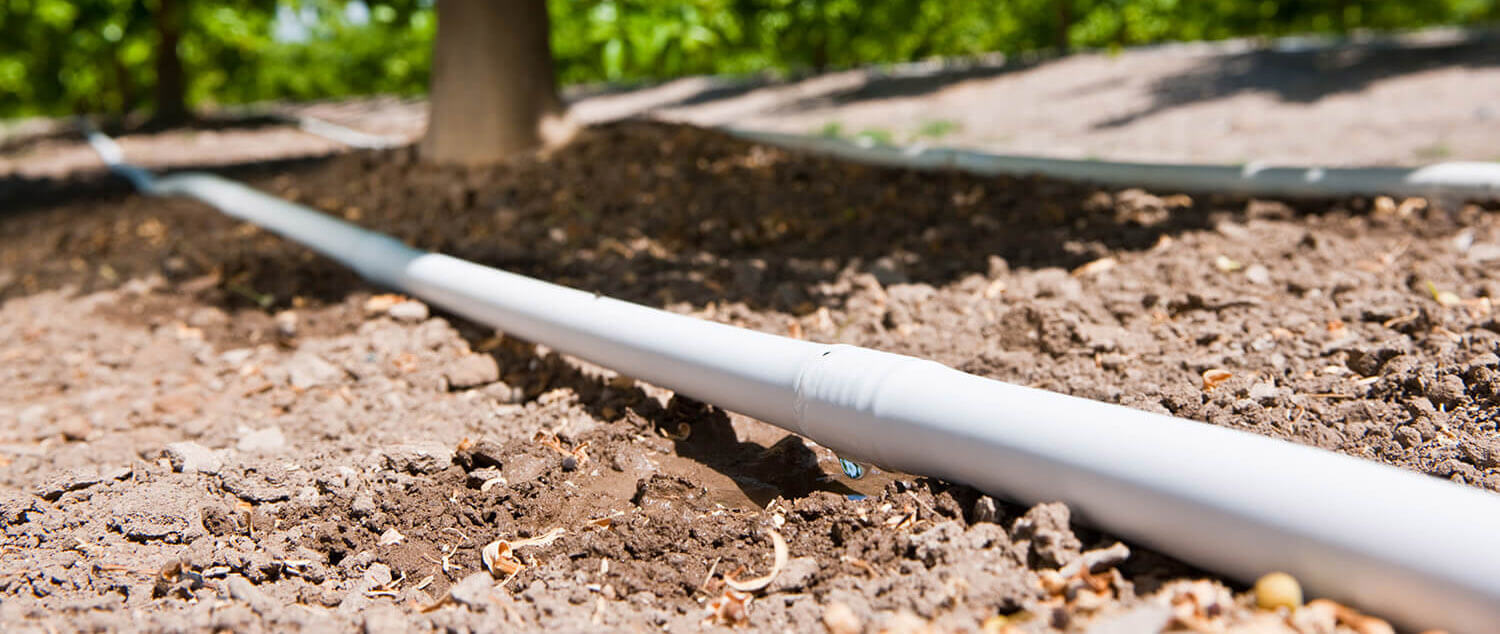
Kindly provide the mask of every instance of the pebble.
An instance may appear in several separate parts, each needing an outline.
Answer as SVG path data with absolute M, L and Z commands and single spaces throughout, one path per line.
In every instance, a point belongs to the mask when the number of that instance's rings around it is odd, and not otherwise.
M 1265 266 L 1258 264 L 1253 264 L 1248 267 L 1244 274 L 1247 280 L 1253 283 L 1262 285 L 1270 283 L 1270 275 L 1268 270 Z
M 499 369 L 496 360 L 488 354 L 469 354 L 454 360 L 446 364 L 442 371 L 450 389 L 467 389 L 491 383 L 499 379 Z
M 1302 606 L 1303 595 L 1298 581 L 1290 575 L 1282 572 L 1272 572 L 1261 577 L 1255 584 L 1253 590 L 1258 607 L 1269 610 L 1279 608 L 1295 609 Z
M 71 416 L 60 423 L 59 429 L 64 439 L 71 441 L 85 441 L 92 430 L 92 425 L 87 419 L 76 416 Z
M 242 435 L 236 446 L 239 451 L 248 453 L 277 451 L 285 446 L 285 438 L 279 427 L 272 426 L 257 430 L 247 432 Z
M 1470 260 L 1481 263 L 1496 260 L 1500 260 L 1500 245 L 1489 243 L 1477 243 L 1470 246 L 1467 251 L 1467 255 Z
M 285 310 L 274 314 L 274 320 L 278 334 L 284 337 L 290 338 L 296 336 L 298 328 L 298 316 L 295 311 Z
M 823 623 L 831 634 L 857 634 L 863 630 L 863 622 L 847 604 L 840 602 L 832 602 L 825 608 L 822 619 Z
M 48 412 L 48 408 L 44 405 L 36 404 L 21 410 L 17 418 L 17 423 L 23 427 L 33 427 L 41 425 L 43 423 Z
M 481 610 L 486 609 L 491 602 L 494 591 L 494 578 L 487 572 L 477 572 L 466 577 L 451 587 L 450 593 L 455 602 Z
M 362 631 L 366 634 L 403 634 L 411 629 L 404 613 L 400 608 L 389 605 L 374 605 L 363 614 Z
M 408 322 L 419 322 L 427 319 L 429 315 L 429 309 L 425 304 L 414 300 L 407 300 L 395 304 L 387 310 L 387 314 L 391 317 L 399 321 Z
M 343 378 L 345 374 L 343 370 L 315 354 L 307 353 L 298 353 L 285 366 L 289 382 L 294 388 L 302 390 L 336 381 Z
M 980 496 L 975 502 L 973 512 L 974 523 L 984 522 L 998 523 L 1000 515 L 996 502 L 991 496 Z
M 1264 403 L 1276 399 L 1280 391 L 1273 383 L 1267 382 L 1258 382 L 1251 386 L 1248 394 L 1249 398 Z
M 276 612 L 281 606 L 279 602 L 256 587 L 247 579 L 239 575 L 234 575 L 229 577 L 227 584 L 227 590 L 230 597 L 246 604 L 255 612 L 262 616 L 268 616 Z
M 1427 387 L 1426 394 L 1431 402 L 1438 405 L 1445 405 L 1451 407 L 1461 402 L 1465 396 L 1465 385 L 1459 377 L 1454 375 L 1444 375 L 1431 382 Z
M 799 557 L 790 559 L 773 580 L 768 587 L 768 592 L 796 592 L 807 588 L 813 581 L 820 567 L 816 559 L 812 557 Z
M 447 468 L 453 462 L 454 452 L 452 448 L 435 441 L 410 442 L 385 448 L 381 453 L 381 461 L 385 467 L 396 471 L 417 474 L 428 474 L 437 473 Z
M 164 450 L 164 454 L 172 466 L 173 470 L 185 473 L 196 473 L 217 474 L 223 466 L 222 459 L 218 453 L 197 443 L 188 441 L 167 444 Z

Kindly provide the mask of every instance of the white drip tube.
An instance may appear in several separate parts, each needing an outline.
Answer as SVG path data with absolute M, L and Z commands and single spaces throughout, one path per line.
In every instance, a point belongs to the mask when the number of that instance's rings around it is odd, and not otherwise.
M 982 175 L 1043 175 L 1062 179 L 1125 187 L 1130 186 L 1162 190 L 1272 196 L 1418 195 L 1427 196 L 1447 195 L 1465 199 L 1500 199 L 1500 162 L 1448 162 L 1419 167 L 1287 167 L 1254 163 L 1243 166 L 1096 161 L 1009 155 L 918 145 L 903 147 L 863 144 L 837 139 L 724 127 L 719 129 L 740 139 L 789 149 L 833 156 L 862 163 L 919 170 L 956 170 Z
M 340 261 L 376 283 L 412 294 L 457 314 L 712 404 L 764 420 L 834 448 L 902 471 L 939 477 L 1024 503 L 1061 500 L 1087 523 L 1244 582 L 1276 569 L 1296 575 L 1311 593 L 1358 605 L 1410 628 L 1442 627 L 1455 632 L 1493 632 L 1500 614 L 1500 496 L 1376 463 L 1239 431 L 972 376 L 931 361 L 845 345 L 818 344 L 700 320 L 588 293 L 406 246 L 398 241 L 213 175 L 181 174 L 158 178 L 123 162 L 117 147 L 104 136 L 92 132 L 89 139 L 113 168 L 149 194 L 191 196 Z

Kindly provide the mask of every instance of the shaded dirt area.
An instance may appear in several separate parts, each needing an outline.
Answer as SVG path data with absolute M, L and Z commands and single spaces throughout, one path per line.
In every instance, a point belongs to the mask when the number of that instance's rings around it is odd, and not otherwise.
M 1065 505 L 1019 507 L 941 482 L 884 472 L 849 481 L 827 450 L 768 426 L 384 295 L 335 264 L 193 202 L 142 198 L 93 175 L 59 181 L 9 180 L 0 196 L 0 552 L 0 621 L 6 629 L 492 631 L 503 627 L 683 631 L 714 622 L 799 631 L 1044 630 L 1147 631 L 1233 625 L 1329 632 L 1336 617 L 1308 610 L 1296 619 L 1252 608 L 1246 589 L 1071 523 Z M 556 282 L 750 328 L 929 357 L 976 374 L 1218 424 L 1353 454 L 1491 490 L 1500 490 L 1500 451 L 1492 405 L 1500 396 L 1500 324 L 1493 320 L 1500 224 L 1494 207 L 1393 199 L 1283 202 L 1116 191 L 1046 180 L 875 169 L 756 146 L 692 128 L 642 122 L 588 128 L 570 145 L 492 169 L 460 170 L 417 165 L 408 149 L 229 169 L 262 188 L 425 247 Z M 739 596 L 723 578 L 752 579 L 771 568 L 772 532 L 785 538 L 790 559 L 767 587 Z M 494 555 L 481 554 L 495 539 L 514 546 L 514 558 Z M 1206 389 L 1208 370 L 1229 374 Z

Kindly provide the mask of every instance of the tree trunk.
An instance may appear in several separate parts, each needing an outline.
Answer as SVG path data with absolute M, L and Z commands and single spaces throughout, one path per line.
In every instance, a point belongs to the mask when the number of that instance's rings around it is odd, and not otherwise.
M 160 0 L 154 17 L 158 36 L 155 64 L 156 69 L 154 122 L 165 125 L 174 125 L 184 121 L 189 117 L 185 98 L 186 80 L 178 48 L 183 25 L 185 8 L 181 0 Z
M 545 0 L 442 0 L 438 2 L 438 34 L 435 42 L 428 128 L 420 150 L 426 161 L 474 165 L 496 162 L 515 152 L 541 145 L 543 120 L 560 112 L 549 41 L 549 22 Z
M 1069 33 L 1072 25 L 1072 0 L 1056 0 L 1055 4 L 1056 8 L 1057 26 L 1055 37 L 1055 46 L 1058 54 L 1065 54 L 1069 51 L 1070 45 Z

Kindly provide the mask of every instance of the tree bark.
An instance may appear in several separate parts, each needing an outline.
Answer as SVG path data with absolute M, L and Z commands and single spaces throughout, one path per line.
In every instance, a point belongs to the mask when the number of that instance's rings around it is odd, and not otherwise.
M 543 120 L 560 112 L 549 40 L 549 22 L 545 0 L 440 0 L 437 5 L 438 29 L 434 52 L 428 128 L 420 150 L 425 161 L 474 165 L 496 162 L 515 152 L 541 145 Z
M 189 114 L 186 104 L 186 79 L 178 49 L 183 26 L 185 9 L 184 2 L 177 0 L 160 0 L 154 17 L 158 38 L 155 59 L 156 78 L 154 91 L 155 103 L 154 122 L 165 125 L 173 125 L 185 121 Z
M 1055 4 L 1056 12 L 1055 48 L 1059 54 L 1067 54 L 1070 48 L 1070 39 L 1069 35 L 1072 23 L 1072 0 L 1056 0 Z

